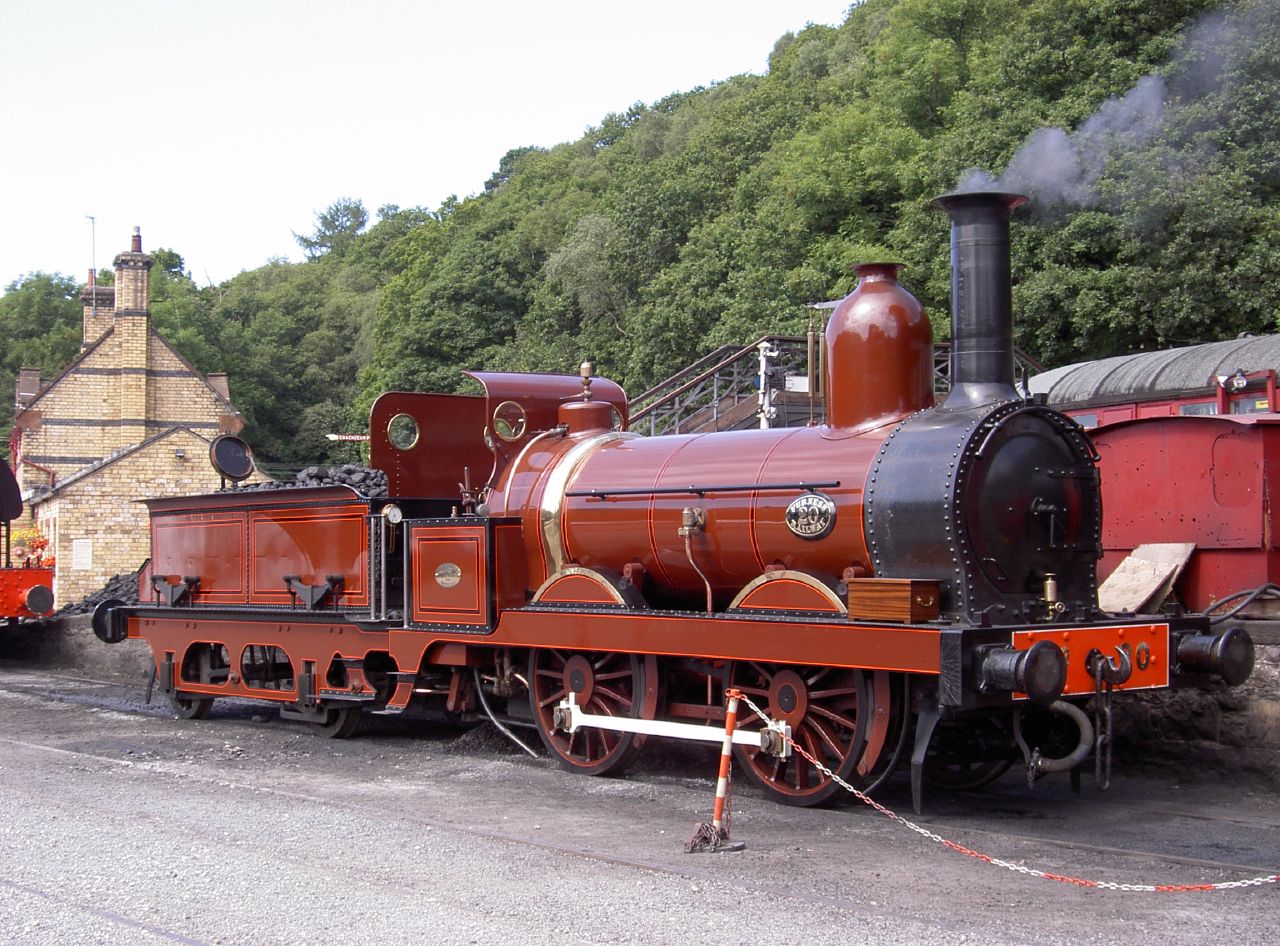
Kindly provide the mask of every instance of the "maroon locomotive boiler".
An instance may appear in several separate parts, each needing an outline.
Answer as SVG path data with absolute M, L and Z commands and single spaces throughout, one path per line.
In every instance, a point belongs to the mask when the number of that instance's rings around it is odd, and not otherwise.
M 930 324 L 889 263 L 861 266 L 859 285 L 831 317 L 823 353 L 828 420 L 823 426 L 644 438 L 626 432 L 626 395 L 604 378 L 474 373 L 484 396 L 386 393 L 371 411 L 371 463 L 388 474 L 388 499 L 346 487 L 222 493 L 151 501 L 153 558 L 143 586 L 150 604 L 100 607 L 94 627 L 103 639 L 145 638 L 154 651 L 158 681 L 181 715 L 202 716 L 216 696 L 256 697 L 335 735 L 349 734 L 363 709 L 394 714 L 420 699 L 456 715 L 487 713 L 505 726 L 532 726 L 563 765 L 594 775 L 618 772 L 647 739 L 692 723 L 710 730 L 722 717 L 723 690 L 734 685 L 760 704 L 777 728 L 839 776 L 871 790 L 909 754 L 917 802 L 925 769 L 956 785 L 998 774 L 1019 742 L 1033 773 L 1068 769 L 1111 744 L 1077 705 L 1098 693 L 1161 688 L 1214 675 L 1237 684 L 1252 670 L 1253 646 L 1242 630 L 1211 631 L 1204 619 L 1105 615 L 1096 606 L 1101 504 L 1093 448 L 1075 422 L 1013 389 L 1008 217 L 1023 197 L 986 193 L 939 198 L 952 220 L 953 390 L 942 404 L 932 403 Z M 783 746 L 743 738 L 738 760 L 772 797 L 793 804 L 821 804 L 840 790 L 834 779 Z M 1037 705 L 1074 726 L 1076 749 L 1048 759 L 1019 737 L 1022 713 Z M 936 740 L 936 728 L 978 719 L 978 739 Z M 576 726 L 569 703 L 597 722 Z

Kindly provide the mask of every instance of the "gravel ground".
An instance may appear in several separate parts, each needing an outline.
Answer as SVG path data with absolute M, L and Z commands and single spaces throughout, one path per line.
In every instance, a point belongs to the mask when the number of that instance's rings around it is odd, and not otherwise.
M 931 844 L 865 807 L 816 811 L 779 807 L 740 783 L 735 792 L 733 834 L 748 846 L 739 853 L 685 855 L 681 844 L 710 810 L 715 749 L 679 746 L 648 753 L 626 779 L 585 780 L 518 753 L 484 726 L 460 736 L 413 719 L 368 718 L 352 741 L 326 741 L 249 703 L 224 699 L 204 722 L 175 721 L 159 705 L 143 706 L 140 688 L 0 666 L 0 942 L 26 946 L 96 944 L 273 944 L 706 943 L 1275 943 L 1278 887 L 1179 895 L 1089 891 L 1002 871 Z M 1280 870 L 1280 808 L 1269 786 L 1122 780 L 1109 795 L 1071 795 L 1063 778 L 1029 791 L 1012 775 L 984 794 L 933 797 L 924 823 L 932 830 L 992 855 L 1049 871 L 1133 883 L 1235 880 Z M 894 784 L 883 800 L 905 812 L 909 807 L 905 785 Z

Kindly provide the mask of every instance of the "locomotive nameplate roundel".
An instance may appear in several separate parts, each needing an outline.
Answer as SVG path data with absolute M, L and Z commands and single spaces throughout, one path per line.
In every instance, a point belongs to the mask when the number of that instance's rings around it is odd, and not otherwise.
M 808 492 L 791 502 L 786 510 L 785 519 L 788 528 L 799 537 L 809 540 L 816 540 L 824 538 L 833 530 L 836 518 L 836 506 L 832 497 L 820 492 Z
M 439 585 L 445 588 L 453 588 L 459 584 L 461 580 L 462 572 L 459 566 L 453 563 L 446 562 L 438 566 L 435 571 L 434 578 Z

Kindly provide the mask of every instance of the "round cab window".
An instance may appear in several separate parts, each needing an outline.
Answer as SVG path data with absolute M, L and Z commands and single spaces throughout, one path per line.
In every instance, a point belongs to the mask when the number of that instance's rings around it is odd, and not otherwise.
M 401 413 L 392 417 L 388 424 L 387 431 L 388 439 L 394 448 L 401 450 L 409 450 L 417 444 L 419 437 L 419 428 L 415 419 L 409 415 Z
M 495 408 L 493 419 L 493 429 L 497 436 L 504 441 L 511 442 L 518 440 L 524 435 L 527 427 L 525 409 L 515 401 L 504 401 Z

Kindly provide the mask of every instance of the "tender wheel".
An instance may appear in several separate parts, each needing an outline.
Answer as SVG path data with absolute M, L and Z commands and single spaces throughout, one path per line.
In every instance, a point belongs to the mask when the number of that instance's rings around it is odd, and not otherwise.
M 350 737 L 355 731 L 361 719 L 362 714 L 360 705 L 324 709 L 322 718 L 311 724 L 317 734 L 326 738 L 343 739 Z
M 584 727 L 571 735 L 554 727 L 554 710 L 571 690 L 575 694 L 576 702 L 585 713 L 633 718 L 653 718 L 657 702 L 656 661 L 626 654 L 537 649 L 530 653 L 529 680 L 531 710 L 539 733 L 548 750 L 565 768 L 586 774 L 600 776 L 620 773 L 634 759 L 643 741 L 642 736 Z
M 224 651 L 206 643 L 191 645 L 184 657 L 182 675 L 187 681 L 203 684 L 225 683 L 227 668 Z M 196 695 L 175 690 L 168 696 L 174 714 L 180 718 L 197 720 L 205 718 L 214 700 L 212 696 Z
M 199 720 L 205 718 L 213 703 L 213 697 L 195 696 L 179 693 L 173 693 L 169 698 L 172 709 L 176 716 L 183 719 Z
M 785 666 L 751 662 L 734 664 L 730 670 L 732 683 L 772 718 L 784 720 L 791 726 L 794 742 L 840 777 L 856 783 L 855 769 L 866 748 L 867 721 L 863 709 L 869 705 L 868 676 L 860 670 L 823 667 Z M 737 762 L 775 800 L 795 806 L 814 806 L 827 803 L 844 793 L 844 789 L 796 751 L 785 761 L 750 747 L 734 745 Z M 739 728 L 758 729 L 764 724 L 744 705 L 739 712 Z

